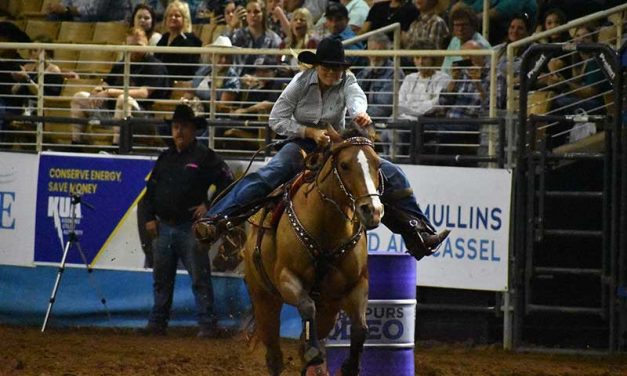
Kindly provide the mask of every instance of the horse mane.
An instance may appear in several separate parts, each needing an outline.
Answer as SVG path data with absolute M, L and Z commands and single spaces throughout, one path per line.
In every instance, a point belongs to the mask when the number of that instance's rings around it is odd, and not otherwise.
M 315 171 L 319 171 L 322 166 L 331 155 L 332 149 L 330 144 L 324 149 L 308 154 L 305 160 L 305 165 L 307 170 Z M 373 142 L 375 141 L 375 128 L 371 125 L 363 128 L 356 125 L 352 126 L 352 127 L 344 129 L 340 135 L 343 140 L 346 140 L 357 137 L 363 137 L 368 139 Z
M 370 125 L 366 127 L 353 126 L 342 131 L 341 136 L 344 140 L 355 137 L 363 137 L 367 138 L 371 141 L 375 142 L 375 131 L 374 126 Z

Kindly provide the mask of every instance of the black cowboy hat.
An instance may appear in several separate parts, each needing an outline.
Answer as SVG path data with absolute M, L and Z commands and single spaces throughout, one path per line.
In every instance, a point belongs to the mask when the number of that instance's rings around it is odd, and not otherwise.
M 196 116 L 193 109 L 189 105 L 185 104 L 178 104 L 175 108 L 174 113 L 172 118 L 169 122 L 170 125 L 175 122 L 186 123 L 190 123 L 199 129 L 207 127 L 207 122 L 205 118 Z
M 351 65 L 349 61 L 346 60 L 343 46 L 341 40 L 334 38 L 326 38 L 319 42 L 315 55 L 312 51 L 303 51 L 298 56 L 298 60 L 303 63 L 313 65 L 320 65 L 343 66 L 347 68 Z

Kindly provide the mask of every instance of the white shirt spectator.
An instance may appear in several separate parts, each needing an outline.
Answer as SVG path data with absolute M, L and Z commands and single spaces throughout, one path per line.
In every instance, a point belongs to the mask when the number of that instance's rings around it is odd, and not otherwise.
M 432 109 L 438 104 L 439 95 L 442 90 L 447 87 L 450 80 L 450 76 L 442 71 L 435 71 L 430 77 L 426 78 L 421 77 L 419 73 L 413 73 L 406 76 L 401 85 L 399 92 L 399 119 L 416 120 L 418 116 L 423 115 Z

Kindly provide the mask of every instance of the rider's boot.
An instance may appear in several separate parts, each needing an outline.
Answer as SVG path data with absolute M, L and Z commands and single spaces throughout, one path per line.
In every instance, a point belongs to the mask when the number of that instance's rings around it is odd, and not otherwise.
M 226 216 L 212 216 L 199 219 L 192 225 L 192 230 L 198 241 L 205 244 L 213 244 L 224 232 L 229 230 L 233 226 Z
M 407 247 L 407 252 L 413 256 L 417 260 L 419 260 L 434 253 L 449 234 L 450 230 L 446 229 L 438 233 L 428 226 L 423 220 L 417 218 L 408 221 L 405 231 L 401 233 Z
M 407 248 L 407 252 L 415 258 L 419 260 L 426 256 L 433 254 L 450 233 L 448 229 L 444 230 L 439 233 L 423 219 L 410 214 L 394 205 L 385 204 L 385 214 L 381 221 L 393 232 L 401 234 Z

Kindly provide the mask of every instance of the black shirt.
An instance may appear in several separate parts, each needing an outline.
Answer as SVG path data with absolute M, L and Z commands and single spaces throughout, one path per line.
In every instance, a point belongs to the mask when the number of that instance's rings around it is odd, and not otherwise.
M 165 63 L 166 69 L 172 80 L 182 81 L 191 80 L 193 77 L 198 67 L 200 56 L 199 54 L 187 53 L 183 54 L 167 53 L 154 54 L 159 60 Z M 179 35 L 173 39 L 172 43 L 168 45 L 169 35 L 169 31 L 162 36 L 156 46 L 185 47 L 202 47 L 202 42 L 194 33 L 184 33 L 184 35 Z
M 370 31 L 398 22 L 401 24 L 401 31 L 407 31 L 412 22 L 418 18 L 420 13 L 419 11 L 412 2 L 405 2 L 398 7 L 394 8 L 390 8 L 391 1 L 384 1 L 373 4 L 368 14 L 366 21 L 370 22 Z
M 148 109 L 154 99 L 167 99 L 169 95 L 169 90 L 170 82 L 168 77 L 168 73 L 162 62 L 150 54 L 146 54 L 142 60 L 138 62 L 132 62 L 130 67 L 129 82 L 129 87 L 146 87 L 153 88 L 148 100 L 144 100 L 136 98 L 142 108 Z M 118 87 L 122 87 L 124 83 L 123 79 L 124 67 L 124 62 L 117 62 L 114 66 L 105 80 L 110 86 Z M 115 106 L 115 101 L 107 101 L 108 105 Z
M 192 208 L 204 202 L 208 208 L 207 191 L 211 184 L 216 184 L 216 191 L 214 195 L 225 189 L 233 180 L 233 176 L 229 167 L 220 156 L 211 149 L 195 141 L 189 148 L 179 153 L 177 149 L 173 146 L 161 153 L 153 169 L 150 179 L 147 184 L 147 211 L 150 219 L 158 218 L 172 224 L 180 224 L 192 221 L 193 210 Z

